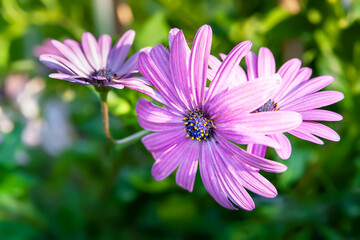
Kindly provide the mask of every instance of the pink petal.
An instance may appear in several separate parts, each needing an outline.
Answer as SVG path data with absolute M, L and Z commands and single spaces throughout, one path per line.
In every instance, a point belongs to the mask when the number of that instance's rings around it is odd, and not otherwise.
M 231 155 L 228 155 L 227 151 L 221 151 L 220 149 L 214 141 L 210 142 L 210 144 L 207 144 L 211 153 L 214 157 L 213 165 L 215 173 L 222 189 L 229 198 L 233 202 L 240 207 L 246 210 L 251 210 L 255 208 L 255 205 L 251 197 L 243 187 L 240 181 L 238 176 L 235 171 L 234 167 L 231 165 L 226 166 L 223 159 L 231 158 Z M 220 142 L 219 145 L 223 145 Z
M 189 149 L 187 149 L 187 154 L 181 162 L 177 170 L 176 177 L 176 183 L 183 188 L 191 192 L 192 192 L 194 184 L 198 166 L 199 152 L 201 142 L 192 141 L 192 143 Z
M 112 44 L 112 40 L 110 36 L 106 34 L 104 34 L 100 36 L 98 40 L 98 44 L 100 53 L 100 68 L 103 69 L 107 66 L 108 57 L 111 49 Z
M 51 78 L 58 79 L 67 81 L 79 84 L 85 85 L 89 85 L 90 83 L 86 81 L 81 77 L 79 76 L 71 75 L 60 73 L 53 73 L 48 76 Z
M 227 148 L 233 152 L 233 156 L 235 160 L 239 161 L 248 165 L 255 168 L 263 170 L 269 172 L 273 172 L 277 173 L 286 171 L 287 167 L 284 165 L 280 163 L 263 158 L 248 153 L 234 144 L 227 141 L 222 141 L 222 143 L 223 147 Z
M 121 84 L 126 87 L 145 94 L 152 98 L 153 99 L 161 103 L 165 104 L 166 102 L 160 94 L 155 90 L 151 87 L 146 85 L 147 84 L 143 82 L 140 77 L 133 77 L 131 78 L 121 79 L 118 81 L 115 82 L 118 83 L 114 85 L 116 85 Z
M 150 134 L 142 138 L 142 142 L 145 146 L 150 152 L 159 152 L 163 151 L 180 142 L 186 139 L 186 135 L 184 133 L 183 129 L 181 129 L 175 130 L 174 129 L 167 131 L 163 131 Z
M 239 85 L 248 81 L 247 75 L 246 74 L 242 67 L 240 66 L 241 65 L 237 66 L 233 69 L 234 71 L 230 85 L 230 87 L 234 87 Z M 223 61 L 225 59 L 227 55 L 221 53 L 219 54 Z
M 272 112 L 262 112 L 244 115 L 243 115 L 241 119 L 234 120 L 233 124 L 235 128 L 240 127 L 238 128 L 243 128 L 248 129 L 249 132 L 253 132 L 263 134 L 268 134 L 286 132 L 295 128 L 299 126 L 302 122 L 301 115 L 295 112 L 289 111 L 274 111 Z
M 173 28 L 169 31 L 168 40 L 169 44 L 169 48 L 171 48 L 173 41 L 175 37 L 180 30 L 177 28 Z
M 73 75 L 82 76 L 80 77 L 88 78 L 89 76 L 83 72 L 76 66 L 72 64 L 72 63 L 61 57 L 54 55 L 50 55 L 44 54 L 39 57 L 39 59 L 42 63 L 48 67 L 56 70 L 62 73 L 64 73 L 69 75 Z
M 309 68 L 305 67 L 300 69 L 295 77 L 291 79 L 288 76 L 286 80 L 287 81 L 286 86 L 286 90 L 285 88 L 279 96 L 279 94 L 274 97 L 274 101 L 279 103 L 279 106 L 282 106 L 284 101 L 285 103 L 286 101 L 286 99 L 289 92 L 290 92 L 294 89 L 302 82 L 307 81 L 310 77 L 312 73 L 312 70 Z M 288 64 L 292 63 L 288 61 L 287 64 Z M 286 67 L 285 63 L 283 66 L 285 65 Z M 284 87 L 285 86 L 281 87 L 284 88 Z
M 193 140 L 185 139 L 174 145 L 173 145 L 166 149 L 160 152 L 154 152 L 153 155 L 156 161 L 155 162 L 152 167 L 151 172 L 153 177 L 158 181 L 162 180 L 169 176 L 177 167 L 183 158 L 188 154 L 188 150 L 192 141 Z
M 174 129 L 184 129 L 182 117 L 171 114 L 167 109 L 162 107 L 156 106 L 149 101 L 143 98 L 140 98 L 136 106 L 136 112 L 138 116 L 138 121 L 141 127 L 148 130 L 153 131 L 164 131 Z
M 323 138 L 333 141 L 338 141 L 340 140 L 340 136 L 332 129 L 322 124 L 314 122 L 310 122 L 306 121 L 301 124 L 302 127 L 306 130 L 312 134 L 316 135 Z
M 245 60 L 247 69 L 248 80 L 250 81 L 255 79 L 258 78 L 258 59 L 256 55 L 256 54 L 251 51 L 245 56 Z
M 82 63 L 83 66 L 91 73 L 95 71 L 94 69 L 90 64 L 85 56 L 83 51 L 79 43 L 71 39 L 66 39 L 63 41 L 66 46 L 74 52 L 74 53 L 79 59 Z
M 275 94 L 277 89 L 281 82 L 280 76 L 276 74 L 273 76 L 264 78 L 251 81 L 244 83 L 239 86 L 234 88 L 223 94 L 220 94 L 211 101 L 207 101 L 205 107 L 206 112 L 214 119 L 217 118 L 224 118 L 229 115 L 238 115 L 239 113 L 250 112 L 255 110 L 269 100 L 271 96 Z
M 101 60 L 100 51 L 96 40 L 94 36 L 90 33 L 89 32 L 85 32 L 82 36 L 82 47 L 86 57 L 88 61 L 95 70 L 99 70 L 101 65 Z
M 257 156 L 260 157 L 264 158 L 266 153 L 267 147 L 267 146 L 259 144 L 255 144 L 251 143 L 252 144 L 248 144 L 247 148 L 247 152 L 248 152 Z
M 59 51 L 57 49 L 52 43 L 52 39 L 45 39 L 42 45 L 38 45 L 34 47 L 34 55 L 37 57 L 41 57 L 39 56 L 45 54 L 56 55 L 64 58 L 64 55 Z
M 111 50 L 109 58 L 109 62 L 108 67 L 112 69 L 113 72 L 118 72 L 120 69 L 126 58 L 133 43 L 135 36 L 135 31 L 131 30 L 126 31 L 123 35 L 117 42 Z
M 320 90 L 331 83 L 332 82 L 334 78 L 331 76 L 320 76 L 307 81 L 303 82 L 294 90 L 285 97 L 281 102 L 282 105 L 284 105 L 304 96 L 309 95 L 316 92 Z
M 195 97 L 195 101 L 193 105 L 196 108 L 200 108 L 204 100 L 206 83 L 207 78 L 208 60 L 210 53 L 212 37 L 212 31 L 209 25 L 204 25 L 198 30 L 194 40 L 193 46 L 190 54 L 189 73 L 190 84 L 192 93 Z
M 211 81 L 208 92 L 206 102 L 208 102 L 218 94 L 227 88 L 229 83 L 231 80 L 232 74 L 234 73 L 233 68 L 239 65 L 239 64 L 241 60 L 249 51 L 251 47 L 252 43 L 249 41 L 244 41 L 233 48 L 231 52 L 228 54 L 226 58 L 222 63 L 216 74 L 214 79 Z
M 218 180 L 218 178 L 217 174 L 214 169 L 213 164 L 215 160 L 215 158 L 211 152 L 208 146 L 208 144 L 204 144 L 202 149 L 200 149 L 200 160 L 199 164 L 200 168 L 200 172 L 202 180 L 206 189 L 213 198 L 222 206 L 229 209 L 236 210 L 237 210 L 230 202 L 227 197 Z
M 281 148 L 275 149 L 275 150 L 281 159 L 285 160 L 289 158 L 291 154 L 292 148 L 291 149 L 291 144 L 288 138 L 282 133 L 278 133 L 276 134 L 272 134 L 271 137 L 275 139 L 279 144 L 280 142 Z
M 291 91 L 294 86 L 291 84 L 294 82 L 293 80 L 297 75 L 301 66 L 301 61 L 298 59 L 291 59 L 281 66 L 278 72 L 281 76 L 283 80 L 282 85 L 277 95 L 277 99 L 281 99 L 287 93 Z M 307 76 L 306 74 L 306 70 L 301 76 Z M 296 80 L 297 83 L 301 80 Z
M 155 64 L 152 60 L 146 53 L 142 52 L 141 54 L 140 52 L 138 63 L 140 72 L 144 75 L 158 91 L 163 98 L 164 98 L 167 103 L 166 105 L 178 110 L 180 113 L 184 112 L 184 107 L 182 102 L 180 102 L 171 95 L 170 92 L 165 83 L 166 81 L 161 73 Z
M 52 40 L 52 42 L 53 46 L 57 48 L 59 52 L 61 52 L 63 56 L 73 64 L 79 69 L 83 72 L 90 75 L 92 70 L 87 63 L 87 61 L 84 65 L 82 59 L 77 56 L 71 49 L 62 43 L 56 40 Z
M 138 64 L 137 66 L 139 54 L 142 52 L 149 53 L 152 48 L 150 47 L 146 47 L 141 49 L 140 50 L 129 57 L 121 66 L 117 73 L 119 74 L 117 75 L 123 75 L 131 72 L 138 71 Z
M 301 112 L 299 112 L 302 116 L 303 120 L 322 121 L 339 121 L 343 119 L 343 117 L 339 114 L 331 111 L 325 110 L 321 110 L 315 109 L 317 110 L 309 110 Z
M 314 136 L 307 130 L 301 125 L 300 126 L 293 130 L 289 131 L 289 133 L 301 139 L 312 142 L 318 144 L 324 144 L 323 141 L 318 138 Z
M 271 51 L 267 48 L 263 47 L 261 47 L 259 51 L 258 62 L 258 77 L 264 77 L 271 76 L 275 74 L 276 70 L 275 60 L 273 55 Z
M 194 96 L 191 96 L 191 91 L 189 86 L 188 77 L 188 62 L 190 54 L 182 31 L 179 31 L 175 37 L 172 43 L 170 54 L 170 65 L 172 80 L 174 86 L 181 100 L 184 104 L 188 110 L 193 110 L 192 102 L 194 101 Z
M 282 107 L 282 110 L 302 111 L 311 110 L 317 108 L 319 108 L 330 105 L 339 101 L 343 99 L 344 97 L 343 93 L 336 91 L 320 91 L 322 92 L 312 93 L 314 94 L 304 96 L 297 99 L 287 104 Z

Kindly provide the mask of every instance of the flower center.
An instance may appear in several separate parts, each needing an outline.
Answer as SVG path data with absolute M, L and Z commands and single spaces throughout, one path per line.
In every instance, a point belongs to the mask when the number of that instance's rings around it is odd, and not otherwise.
M 189 112 L 183 120 L 184 120 L 185 129 L 183 130 L 187 132 L 187 137 L 191 137 L 194 140 L 200 141 L 204 140 L 205 141 L 213 136 L 214 132 L 215 126 L 212 119 L 210 119 L 208 115 L 204 112 L 201 110 L 197 109 L 193 111 L 189 111 Z
M 112 72 L 111 69 L 106 70 L 104 69 L 94 72 L 91 76 L 93 78 L 91 79 L 92 81 L 90 82 L 91 84 L 103 86 L 104 85 L 112 82 L 113 78 L 115 78 L 117 77 L 117 73 Z
M 262 106 L 254 111 L 255 113 L 260 112 L 274 111 L 278 111 L 280 109 L 277 106 L 279 105 L 273 101 L 271 99 L 269 100 Z

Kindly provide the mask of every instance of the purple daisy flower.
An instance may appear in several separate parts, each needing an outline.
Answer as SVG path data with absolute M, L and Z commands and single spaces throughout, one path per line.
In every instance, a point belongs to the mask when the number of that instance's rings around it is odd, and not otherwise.
M 114 87 L 122 90 L 123 86 L 151 95 L 153 92 L 152 88 L 148 86 L 149 82 L 144 77 L 134 77 L 139 73 L 137 65 L 138 56 L 141 52 L 150 50 L 150 48 L 144 48 L 134 54 L 125 61 L 135 36 L 135 32 L 129 29 L 118 41 L 112 48 L 112 40 L 110 36 L 106 34 L 101 35 L 98 40 L 89 32 L 85 32 L 82 36 L 81 44 L 71 39 L 66 39 L 62 43 L 56 40 L 51 40 L 47 39 L 42 46 L 35 48 L 35 55 L 39 55 L 40 61 L 47 66 L 59 72 L 48 75 L 52 78 L 64 80 L 85 85 L 92 85 L 100 87 Z
M 277 72 L 282 78 L 281 86 L 275 94 L 269 97 L 268 101 L 253 112 L 290 111 L 295 111 L 302 115 L 303 122 L 297 128 L 287 132 L 299 138 L 319 144 L 324 144 L 317 136 L 334 141 L 339 141 L 340 137 L 335 131 L 328 127 L 315 121 L 338 121 L 342 120 L 342 116 L 334 112 L 320 109 L 319 108 L 333 104 L 343 99 L 344 97 L 343 93 L 336 91 L 319 91 L 331 83 L 335 79 L 331 76 L 321 76 L 310 79 L 312 72 L 310 68 L 305 67 L 301 68 L 301 61 L 298 59 L 291 59 L 282 65 Z M 255 79 L 273 75 L 276 71 L 274 56 L 269 49 L 264 47 L 259 49 L 259 56 L 252 52 L 245 56 L 247 71 L 246 73 L 239 65 L 234 70 L 231 81 L 231 87 L 235 87 L 245 82 L 254 81 Z M 267 135 L 281 144 L 281 148 L 275 149 L 280 158 L 287 159 L 291 156 L 291 145 L 289 139 L 282 133 Z M 265 156 L 267 147 L 260 144 L 248 144 L 248 151 L 261 157 Z M 209 62 L 211 69 L 209 72 L 209 78 L 213 79 L 215 74 L 221 63 L 222 62 L 212 55 Z M 226 55 L 220 54 L 221 58 L 225 59 Z
M 149 54 L 141 53 L 139 57 L 139 70 L 150 82 L 157 89 L 158 99 L 165 107 L 155 105 L 150 101 L 141 98 L 136 107 L 139 123 L 142 127 L 155 133 L 145 136 L 142 140 L 145 146 L 152 154 L 155 160 L 152 170 L 153 177 L 157 180 L 161 180 L 167 177 L 177 168 L 176 183 L 183 188 L 192 192 L 198 165 L 202 180 L 207 190 L 220 205 L 230 209 L 236 209 L 229 200 L 243 209 L 252 210 L 255 206 L 252 199 L 244 187 L 253 192 L 266 197 L 274 198 L 277 194 L 275 187 L 253 168 L 276 173 L 286 171 L 286 166 L 276 162 L 256 156 L 245 151 L 233 143 L 242 144 L 257 143 L 279 148 L 278 143 L 265 135 L 288 131 L 298 126 L 301 122 L 301 116 L 294 112 L 286 111 L 276 112 L 250 113 L 263 105 L 277 90 L 281 83 L 281 78 L 277 75 L 245 83 L 238 87 L 228 90 L 228 83 L 233 69 L 250 50 L 251 42 L 247 41 L 241 43 L 234 48 L 221 65 L 208 89 L 206 88 L 208 64 L 212 38 L 212 32 L 209 26 L 205 25 L 197 31 L 191 51 L 186 43 L 183 33 L 177 29 L 171 29 L 169 36 L 170 53 L 161 45 L 154 47 Z

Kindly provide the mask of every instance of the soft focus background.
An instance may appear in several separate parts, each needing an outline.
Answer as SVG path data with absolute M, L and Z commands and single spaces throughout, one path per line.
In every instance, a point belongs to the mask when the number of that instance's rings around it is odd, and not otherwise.
M 281 0 L 277 1 L 217 0 L 128 0 L 0 0 L 0 239 L 8 240 L 31 239 L 245 239 L 360 239 L 360 39 L 360 2 L 355 0 Z M 97 37 L 102 33 L 110 34 L 115 42 L 124 31 L 131 28 L 137 32 L 132 52 L 161 43 L 166 45 L 169 28 L 176 27 L 183 29 L 186 37 L 191 40 L 202 24 L 210 24 L 214 34 L 212 54 L 227 53 L 240 41 L 251 40 L 255 51 L 261 46 L 268 46 L 275 55 L 278 67 L 290 58 L 297 57 L 303 60 L 303 65 L 313 68 L 313 76 L 328 74 L 335 76 L 335 80 L 328 89 L 344 91 L 345 100 L 328 108 L 344 115 L 344 121 L 326 124 L 338 132 L 342 138 L 340 142 L 325 141 L 325 145 L 317 145 L 290 137 L 293 144 L 293 154 L 285 163 L 289 170 L 281 174 L 264 174 L 277 187 L 279 194 L 274 200 L 253 195 L 257 207 L 252 212 L 227 210 L 218 205 L 206 191 L 198 175 L 193 193 L 189 193 L 177 186 L 173 175 L 159 183 L 154 180 L 150 172 L 153 158 L 139 141 L 119 146 L 112 145 L 104 136 L 98 97 L 92 88 L 48 78 L 49 71 L 33 56 L 34 48 L 47 38 L 80 40 L 83 31 L 90 31 Z M 137 122 L 134 108 L 138 98 L 144 95 L 131 90 L 111 90 L 109 98 L 111 132 L 118 139 L 142 130 Z M 268 151 L 267 157 L 281 161 L 272 151 Z

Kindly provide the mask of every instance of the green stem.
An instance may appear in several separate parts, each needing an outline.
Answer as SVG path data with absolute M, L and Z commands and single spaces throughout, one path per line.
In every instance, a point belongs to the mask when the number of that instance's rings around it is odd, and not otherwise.
M 109 118 L 107 100 L 107 96 L 110 89 L 106 87 L 95 87 L 95 89 L 99 92 L 101 103 L 101 109 L 103 122 L 104 126 L 105 134 L 108 139 L 115 144 L 123 144 L 137 139 L 149 133 L 149 131 L 145 130 L 143 130 L 127 137 L 117 140 L 112 137 L 110 132 L 109 125 Z

